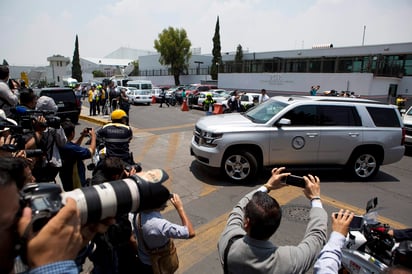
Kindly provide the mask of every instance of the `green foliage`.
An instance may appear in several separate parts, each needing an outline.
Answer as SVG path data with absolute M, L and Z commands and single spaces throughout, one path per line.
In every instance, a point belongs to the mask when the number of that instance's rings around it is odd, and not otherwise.
M 212 80 L 218 80 L 218 72 L 221 71 L 222 63 L 221 49 L 220 38 L 220 30 L 219 17 L 217 17 L 217 20 L 215 28 L 215 33 L 213 39 L 213 47 L 212 54 L 213 56 L 211 70 L 211 76 Z
M 237 47 L 235 58 L 235 68 L 236 72 L 242 72 L 243 55 L 242 45 L 241 47 L 240 43 Z
M 95 70 L 92 72 L 94 78 L 95 77 L 106 77 L 106 74 L 103 72 L 99 70 Z
M 160 54 L 159 62 L 163 65 L 170 66 L 175 81 L 175 85 L 180 85 L 179 75 L 188 70 L 188 63 L 191 56 L 191 50 L 190 52 L 191 43 L 187 36 L 186 32 L 183 28 L 179 29 L 170 27 L 167 29 L 165 29 L 158 35 L 158 39 L 154 41 L 154 47 Z
M 139 64 L 138 60 L 133 61 L 132 63 L 134 67 L 133 71 L 128 75 L 133 76 L 139 76 Z
M 9 65 L 7 61 L 4 59 L 3 60 L 3 64 L 1 65 L 5 65 L 8 66 Z
M 78 37 L 76 34 L 75 46 L 72 63 L 72 78 L 76 79 L 78 82 L 82 82 L 82 72 L 80 63 L 79 48 L 78 41 Z

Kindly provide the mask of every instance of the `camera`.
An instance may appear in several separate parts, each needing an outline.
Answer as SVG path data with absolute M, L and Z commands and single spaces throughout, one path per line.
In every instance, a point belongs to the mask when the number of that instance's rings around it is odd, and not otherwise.
M 136 175 L 120 180 L 108 182 L 101 184 L 83 188 L 79 188 L 69 192 L 62 192 L 60 186 L 53 183 L 39 183 L 27 184 L 20 192 L 22 206 L 29 206 L 32 210 L 32 227 L 33 231 L 39 231 L 64 205 L 68 197 L 74 199 L 80 212 L 81 223 L 85 224 L 99 221 L 106 218 L 120 216 L 129 212 L 134 213 L 144 210 L 159 208 L 169 199 L 170 193 L 168 189 L 161 184 L 169 178 L 165 171 L 161 170 L 161 180 L 157 183 L 151 183 Z
M 129 172 L 134 168 L 136 172 L 138 172 L 142 171 L 142 168 L 140 163 L 135 163 L 137 164 L 126 165 L 124 169 Z
M 40 149 L 27 149 L 29 150 L 25 150 L 26 157 L 29 158 L 42 156 L 44 154 L 42 150 Z M 20 150 L 22 150 L 16 145 L 9 144 L 5 144 L 1 146 L 0 149 L 9 152 L 16 152 Z
M 28 130 L 34 130 L 33 126 L 37 123 L 38 126 L 46 127 L 59 128 L 61 123 L 61 118 L 54 115 L 54 111 L 36 110 L 28 110 L 19 106 L 10 110 L 15 116 L 18 123 L 23 129 Z M 45 123 L 40 123 L 36 121 L 39 116 L 45 117 L 46 121 Z
M 354 215 L 354 216 L 350 223 L 349 228 L 352 230 L 359 230 L 361 229 L 363 224 L 364 224 L 364 217 L 359 215 Z M 339 213 L 337 212 L 336 213 L 335 211 L 334 216 L 336 219 Z
M 303 188 L 307 187 L 306 186 L 306 184 L 304 178 L 300 176 L 292 175 L 288 175 L 285 180 L 285 184 L 291 185 Z

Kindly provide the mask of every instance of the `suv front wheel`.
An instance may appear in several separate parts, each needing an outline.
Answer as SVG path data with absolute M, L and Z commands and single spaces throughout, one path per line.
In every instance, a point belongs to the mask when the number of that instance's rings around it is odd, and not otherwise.
M 348 171 L 352 174 L 353 177 L 359 180 L 365 181 L 375 176 L 379 170 L 380 166 L 377 156 L 375 154 L 364 151 L 354 152 L 347 166 Z
M 257 161 L 255 157 L 250 152 L 244 151 L 232 151 L 227 153 L 224 159 L 222 169 L 226 176 L 233 181 L 243 183 L 247 181 L 255 176 L 257 172 Z

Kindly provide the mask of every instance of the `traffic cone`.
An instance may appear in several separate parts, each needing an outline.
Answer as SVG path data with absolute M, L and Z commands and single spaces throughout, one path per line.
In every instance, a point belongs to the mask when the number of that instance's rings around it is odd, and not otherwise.
M 182 103 L 181 111 L 189 111 L 188 105 L 187 104 L 186 100 L 187 99 L 183 100 L 183 105 Z
M 156 103 L 156 98 L 153 94 L 152 97 L 151 103 L 154 104 Z
M 223 112 L 223 105 L 221 104 L 215 103 L 214 106 L 213 114 L 222 114 Z

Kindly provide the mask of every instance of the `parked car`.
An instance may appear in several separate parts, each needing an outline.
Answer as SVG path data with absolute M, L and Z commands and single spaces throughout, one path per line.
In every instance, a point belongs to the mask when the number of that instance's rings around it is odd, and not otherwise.
M 81 103 L 79 99 L 75 95 L 73 89 L 69 88 L 54 87 L 52 88 L 44 88 L 40 90 L 40 96 L 47 96 L 53 98 L 53 99 L 58 107 L 58 111 L 57 111 L 56 115 L 61 118 L 61 120 L 68 118 L 75 124 L 77 124 L 79 120 L 81 109 Z
M 403 157 L 405 149 L 404 143 L 405 135 L 401 118 L 396 106 L 384 104 L 376 101 L 354 98 L 319 96 L 276 96 L 244 113 L 234 113 L 201 117 L 196 124 L 191 144 L 191 153 L 198 162 L 210 167 L 220 168 L 227 177 L 236 182 L 248 182 L 257 174 L 260 167 L 284 166 L 289 167 L 299 166 L 309 169 L 313 167 L 334 168 L 340 167 L 344 169 L 356 179 L 365 181 L 373 178 L 379 170 L 380 166 L 390 164 L 398 161 Z
M 139 90 L 133 87 L 128 87 L 126 93 L 126 94 L 128 97 L 131 104 L 143 104 L 150 105 L 152 100 L 152 95 L 150 90 Z
M 225 93 L 221 93 L 211 92 L 212 90 L 211 91 L 203 92 L 198 93 L 197 98 L 197 104 L 192 105 L 189 107 L 196 108 L 203 108 L 203 103 L 206 99 L 206 97 L 209 93 L 210 94 L 212 95 L 212 99 L 216 101 L 216 103 L 217 103 L 221 104 L 224 100 L 228 100 L 226 99 L 231 95 L 229 95 Z
M 404 113 L 403 118 L 403 122 L 406 132 L 405 145 L 409 147 L 412 147 L 412 107 L 411 107 Z
M 240 94 L 240 97 L 241 103 L 243 106 L 245 110 L 246 110 L 256 105 L 259 99 L 259 93 L 242 93 L 244 94 Z M 230 99 L 230 97 L 229 96 L 226 100 L 222 101 L 223 108 L 223 112 L 225 113 L 230 112 L 230 109 L 228 103 Z
M 156 104 L 157 103 L 161 101 L 160 95 L 162 91 L 162 89 L 158 87 L 153 87 L 152 90 L 152 96 L 156 96 L 155 97 Z

